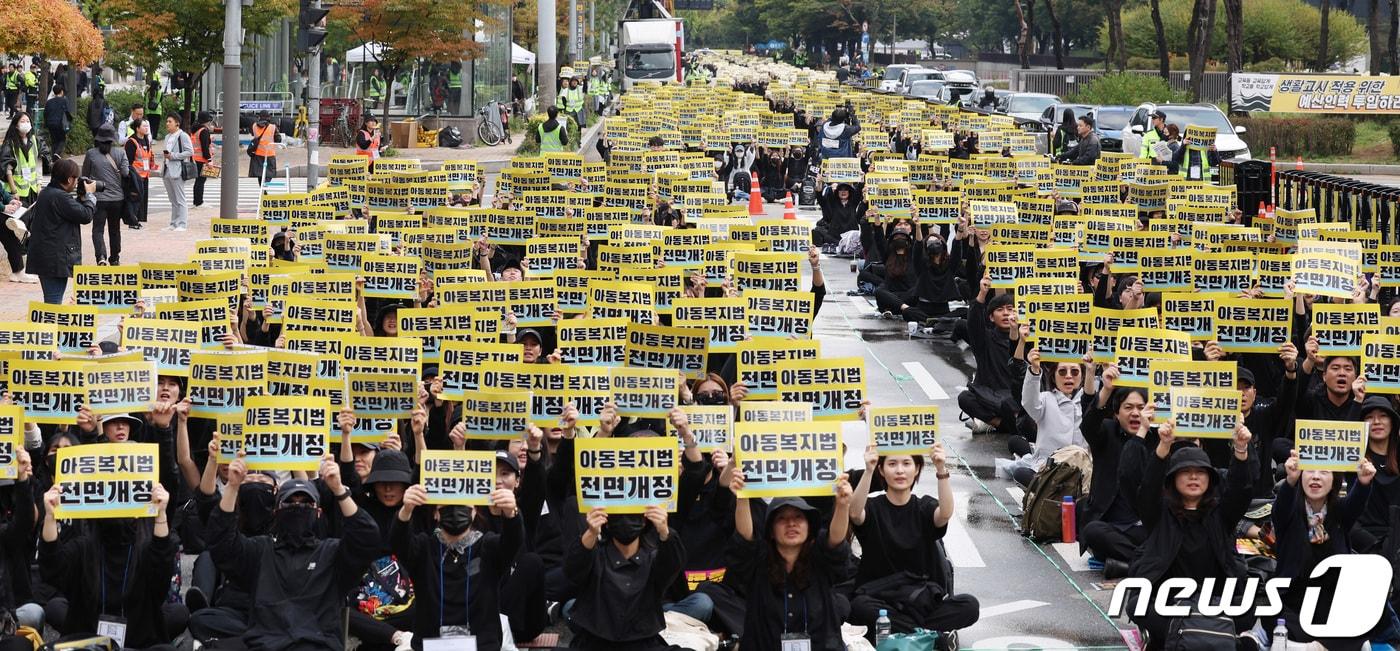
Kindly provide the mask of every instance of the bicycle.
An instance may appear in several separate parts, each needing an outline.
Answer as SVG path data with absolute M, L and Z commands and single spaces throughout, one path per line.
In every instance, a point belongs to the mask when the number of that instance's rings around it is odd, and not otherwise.
M 348 117 L 350 112 L 350 106 L 344 106 L 338 111 L 336 119 L 331 128 L 331 141 L 347 147 L 351 147 L 355 146 L 355 139 L 353 129 L 349 123 Z
M 495 146 L 502 142 L 511 143 L 512 139 L 508 127 L 510 110 L 495 100 L 491 100 L 486 106 L 478 107 L 477 114 L 478 119 L 477 134 L 480 140 L 488 146 Z

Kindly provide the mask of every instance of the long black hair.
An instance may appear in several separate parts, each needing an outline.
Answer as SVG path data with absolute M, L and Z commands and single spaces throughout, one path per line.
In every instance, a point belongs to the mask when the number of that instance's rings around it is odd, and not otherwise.
M 778 509 L 793 508 L 808 520 L 808 536 L 801 549 L 791 572 L 787 571 L 784 559 L 779 552 L 773 529 L 776 523 L 776 512 L 770 513 L 765 524 L 768 548 L 768 578 L 770 585 L 777 586 L 787 585 L 796 590 L 804 590 L 811 584 L 813 557 L 817 552 L 815 548 L 820 531 L 812 512 L 806 512 L 786 504 Z
M 34 121 L 32 115 L 25 113 L 20 113 L 12 120 L 7 129 L 4 136 L 3 143 L 11 148 L 12 151 L 26 150 L 36 145 L 35 132 L 37 126 Z M 31 128 L 29 134 L 20 134 L 18 127 L 20 120 L 28 117 Z M 22 138 L 27 138 L 29 142 L 27 146 L 22 142 Z

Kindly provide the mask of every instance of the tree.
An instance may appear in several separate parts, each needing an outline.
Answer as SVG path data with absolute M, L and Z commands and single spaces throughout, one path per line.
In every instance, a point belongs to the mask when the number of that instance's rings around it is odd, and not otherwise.
M 1126 67 L 1126 51 L 1122 20 L 1122 8 L 1123 0 L 1104 0 L 1107 11 L 1109 38 L 1108 60 L 1105 65 L 1111 64 L 1115 65 L 1121 73 Z
M 1387 41 L 1387 46 L 1389 69 L 1390 74 L 1396 74 L 1400 69 L 1400 55 L 1397 51 L 1397 36 L 1400 36 L 1400 0 L 1389 0 L 1390 17 Z
M 1226 16 L 1227 70 L 1232 73 L 1240 71 L 1243 65 L 1243 9 L 1242 0 L 1223 0 Z
M 1065 70 L 1064 53 L 1064 39 L 1060 21 L 1055 12 L 1054 4 L 1055 0 L 1044 0 L 1047 9 L 1048 17 L 1051 22 L 1052 34 L 1052 46 L 1056 62 L 1057 69 Z
M 1331 5 L 1331 0 L 1321 0 L 1320 7 L 1320 42 L 1315 69 L 1316 71 L 1323 72 L 1327 70 L 1329 66 L 1328 50 L 1329 42 L 1329 21 Z
M 1302 0 L 1246 0 L 1243 4 L 1242 29 L 1243 66 L 1267 64 L 1266 70 L 1276 71 L 1310 67 L 1316 63 L 1320 33 L 1318 8 Z M 1185 61 L 1190 50 L 1187 34 L 1195 0 L 1160 0 L 1165 40 L 1170 54 Z M 1330 22 L 1329 65 L 1364 54 L 1366 50 L 1365 25 L 1339 12 Z M 1157 57 L 1149 7 L 1144 4 L 1125 11 L 1123 23 L 1127 36 L 1127 52 L 1130 57 Z M 1217 21 L 1207 58 L 1223 60 L 1228 45 L 1224 21 Z M 1101 48 L 1107 45 L 1107 24 L 1100 23 L 1098 38 Z
M 54 58 L 66 59 L 74 66 L 92 62 L 102 58 L 104 47 L 101 34 L 77 8 L 62 0 L 4 0 L 0 5 L 0 24 L 6 27 L 0 31 L 0 52 L 23 53 L 37 52 Z
M 188 125 L 193 100 L 208 67 L 221 61 L 223 56 L 223 3 L 219 0 L 105 0 L 101 12 L 112 24 L 111 46 L 119 55 L 148 69 L 155 69 L 162 63 L 168 63 L 173 73 L 187 76 L 192 82 L 185 84 L 183 96 L 183 112 Z M 296 0 L 261 0 L 243 10 L 243 27 L 250 34 L 270 34 L 279 24 L 281 19 L 294 14 L 298 6 Z
M 1191 98 L 1193 102 L 1201 102 L 1201 89 L 1205 68 L 1206 60 L 1209 55 L 1212 38 L 1214 32 L 1216 0 L 1196 0 L 1191 21 L 1188 27 L 1189 56 L 1191 77 L 1190 82 Z
M 1380 73 L 1382 65 L 1382 49 L 1381 34 L 1379 30 L 1379 14 L 1380 4 L 1379 0 L 1370 0 L 1367 24 L 1367 30 L 1369 38 L 1370 51 L 1369 62 L 1369 73 L 1376 76 Z
M 358 6 L 337 5 L 332 9 L 331 18 L 346 26 L 362 44 L 376 44 L 378 48 L 368 48 L 389 81 L 396 78 L 400 72 L 421 59 L 441 63 L 473 59 L 481 54 L 483 46 L 472 38 L 478 21 L 482 22 L 481 30 L 504 29 L 483 10 L 482 4 L 502 4 L 504 0 L 490 0 L 486 3 L 451 3 L 432 0 L 365 0 Z M 382 124 L 388 126 L 390 103 L 384 103 Z
M 1159 74 L 1164 79 L 1170 79 L 1170 61 L 1160 7 L 1160 0 L 1150 0 L 1150 8 L 1157 54 L 1159 62 Z
M 1017 41 L 1018 46 L 1017 48 L 1020 64 L 1022 69 L 1029 69 L 1029 49 L 1030 45 L 1029 28 L 1020 0 L 1012 0 L 1020 26 Z

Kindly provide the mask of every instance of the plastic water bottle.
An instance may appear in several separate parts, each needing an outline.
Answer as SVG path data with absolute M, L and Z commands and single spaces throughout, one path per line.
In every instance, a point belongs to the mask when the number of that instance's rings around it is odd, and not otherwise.
M 1074 543 L 1077 539 L 1075 511 L 1075 501 L 1073 496 L 1063 496 L 1061 507 L 1062 543 Z
M 1277 620 L 1277 624 L 1272 633 L 1270 651 L 1286 651 L 1288 647 L 1288 633 L 1285 620 L 1281 618 Z
M 883 641 L 887 639 L 891 636 L 891 623 L 886 610 L 881 609 L 875 625 L 875 641 L 877 646 Z

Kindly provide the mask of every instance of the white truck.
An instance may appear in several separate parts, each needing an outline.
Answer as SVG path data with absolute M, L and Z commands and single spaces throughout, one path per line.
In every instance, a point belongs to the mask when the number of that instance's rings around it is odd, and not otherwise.
M 621 71 L 621 84 L 624 93 L 640 82 L 682 82 L 684 73 L 682 63 L 684 36 L 682 21 L 677 18 L 626 19 L 619 22 L 619 37 L 617 70 Z

